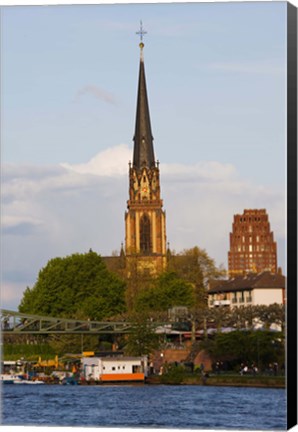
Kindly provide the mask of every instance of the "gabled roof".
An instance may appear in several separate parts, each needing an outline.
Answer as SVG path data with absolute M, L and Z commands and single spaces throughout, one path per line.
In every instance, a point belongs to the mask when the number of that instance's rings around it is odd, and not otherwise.
M 133 168 L 140 169 L 144 167 L 150 168 L 155 166 L 155 161 L 153 145 L 153 139 L 150 120 L 149 108 L 146 85 L 145 70 L 143 55 L 142 49 L 143 51 L 144 44 L 140 43 L 141 52 L 139 76 L 136 119 L 134 139 Z
M 245 276 L 239 276 L 232 278 L 228 280 L 210 280 L 208 293 L 229 292 L 234 291 L 249 290 L 261 288 L 264 289 L 285 288 L 285 276 L 278 274 L 273 274 L 268 271 L 257 274 L 252 273 Z

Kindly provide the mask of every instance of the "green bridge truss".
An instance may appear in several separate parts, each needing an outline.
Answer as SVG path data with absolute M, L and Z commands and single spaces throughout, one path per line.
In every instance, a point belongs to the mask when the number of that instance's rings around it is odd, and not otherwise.
M 103 322 L 86 320 L 88 321 L 61 318 L 47 317 L 17 312 L 9 310 L 2 309 L 0 310 L 1 322 L 1 331 L 2 335 L 39 334 L 117 334 L 130 333 L 136 324 L 124 321 L 122 322 L 107 321 Z M 157 323 L 152 323 L 152 328 L 163 327 L 165 324 Z

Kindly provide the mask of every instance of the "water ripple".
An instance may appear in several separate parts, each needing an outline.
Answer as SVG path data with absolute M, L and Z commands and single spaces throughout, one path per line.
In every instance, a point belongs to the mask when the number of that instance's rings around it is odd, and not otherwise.
M 185 428 L 263 430 L 286 430 L 286 402 L 285 391 L 280 389 L 273 389 L 189 386 L 132 386 L 61 386 L 57 385 L 49 386 L 12 386 L 3 387 L 2 402 L 2 423 L 8 425 L 79 426 L 107 427 L 111 426 L 118 427 Z

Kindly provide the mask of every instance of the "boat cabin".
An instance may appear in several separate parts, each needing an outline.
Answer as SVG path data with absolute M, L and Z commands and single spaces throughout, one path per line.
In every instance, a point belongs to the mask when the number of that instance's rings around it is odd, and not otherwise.
M 82 371 L 84 377 L 86 381 L 115 382 L 132 381 L 144 381 L 148 373 L 148 366 L 147 357 L 117 357 L 83 357 L 81 361 Z

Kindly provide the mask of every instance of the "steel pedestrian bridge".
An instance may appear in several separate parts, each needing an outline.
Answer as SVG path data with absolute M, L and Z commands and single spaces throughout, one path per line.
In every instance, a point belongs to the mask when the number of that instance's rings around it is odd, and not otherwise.
M 130 333 L 136 325 L 135 323 L 125 321 L 121 322 L 108 321 L 102 322 L 98 321 L 69 319 L 49 317 L 34 315 L 3 309 L 0 310 L 1 324 L 1 331 L 2 335 L 40 334 L 119 334 Z M 155 329 L 160 326 L 164 326 L 165 324 L 153 322 L 151 327 Z

